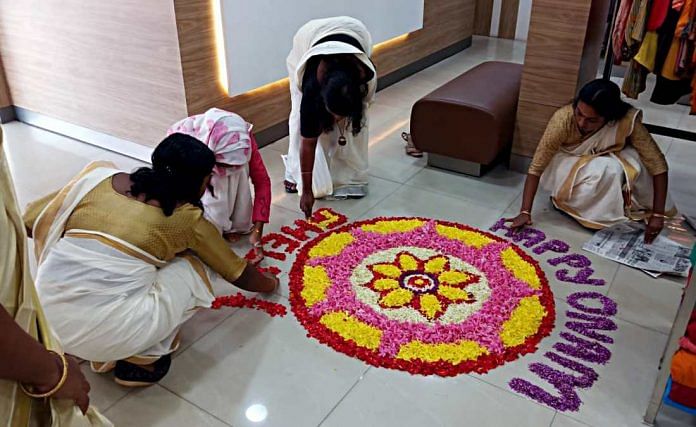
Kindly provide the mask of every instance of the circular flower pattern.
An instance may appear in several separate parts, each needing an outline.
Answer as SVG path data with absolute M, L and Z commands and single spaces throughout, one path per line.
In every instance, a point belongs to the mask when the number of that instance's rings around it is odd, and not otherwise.
M 553 297 L 544 273 L 536 262 L 517 246 L 499 237 L 461 224 L 417 218 L 377 218 L 372 220 L 353 223 L 320 235 L 302 248 L 290 272 L 291 309 L 311 336 L 341 352 L 361 359 L 372 365 L 408 371 L 414 374 L 450 376 L 468 372 L 482 373 L 536 349 L 539 341 L 550 333 L 555 319 Z

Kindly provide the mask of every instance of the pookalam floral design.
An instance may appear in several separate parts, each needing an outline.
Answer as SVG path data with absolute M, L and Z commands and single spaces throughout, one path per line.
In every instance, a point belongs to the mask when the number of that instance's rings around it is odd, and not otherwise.
M 372 280 L 366 285 L 370 289 L 380 293 L 379 305 L 384 309 L 399 308 L 409 306 L 419 311 L 427 318 L 431 320 L 437 319 L 448 309 L 450 304 L 460 302 L 470 304 L 476 301 L 474 294 L 466 290 L 467 286 L 481 281 L 479 275 L 453 269 L 448 258 L 440 255 L 433 256 L 425 260 L 421 260 L 407 252 L 400 252 L 394 262 L 376 264 L 369 267 L 372 274 Z
M 377 218 L 346 225 L 322 234 L 302 247 L 290 273 L 290 300 L 293 311 L 310 336 L 350 356 L 357 357 L 372 365 L 407 371 L 413 374 L 451 376 L 468 372 L 483 373 L 523 354 L 535 351 L 540 340 L 551 332 L 555 317 L 553 298 L 546 277 L 537 263 L 513 243 L 491 234 L 461 224 L 418 218 Z

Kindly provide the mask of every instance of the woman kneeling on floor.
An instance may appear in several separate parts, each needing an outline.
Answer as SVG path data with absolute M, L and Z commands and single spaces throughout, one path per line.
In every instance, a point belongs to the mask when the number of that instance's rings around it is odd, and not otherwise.
M 131 174 L 121 172 L 108 163 L 92 164 L 60 191 L 31 204 L 24 218 L 27 229 L 34 238 L 38 267 L 36 282 L 39 298 L 66 352 L 90 361 L 93 370 L 102 374 L 115 368 L 116 383 L 128 386 L 143 386 L 159 382 L 168 371 L 171 361 L 170 354 L 177 349 L 179 328 L 200 308 L 210 307 L 214 299 L 210 276 L 214 272 L 246 291 L 273 292 L 278 284 L 277 279 L 260 273 L 232 251 L 214 225 L 205 220 L 200 199 L 209 184 L 216 158 L 205 145 L 190 136 L 176 133 L 167 137 L 152 154 L 152 168 L 142 168 Z

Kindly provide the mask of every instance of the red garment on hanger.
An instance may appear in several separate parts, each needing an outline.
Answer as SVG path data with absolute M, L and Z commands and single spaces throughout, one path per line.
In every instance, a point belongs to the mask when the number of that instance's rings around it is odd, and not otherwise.
M 655 31 L 661 27 L 664 22 L 667 15 L 668 10 L 672 5 L 672 0 L 653 0 L 652 6 L 649 15 L 647 26 L 647 31 Z

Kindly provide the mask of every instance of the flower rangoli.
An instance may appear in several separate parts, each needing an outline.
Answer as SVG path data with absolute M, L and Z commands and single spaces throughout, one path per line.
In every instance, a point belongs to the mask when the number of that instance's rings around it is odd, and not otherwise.
M 291 306 L 295 314 L 311 336 L 341 352 L 361 359 L 375 366 L 404 370 L 416 374 L 449 376 L 467 372 L 484 372 L 536 349 L 538 342 L 552 330 L 555 315 L 552 295 L 545 276 L 538 264 L 516 245 L 496 236 L 461 224 L 416 218 L 379 218 L 350 224 L 320 235 L 302 248 L 290 273 Z

